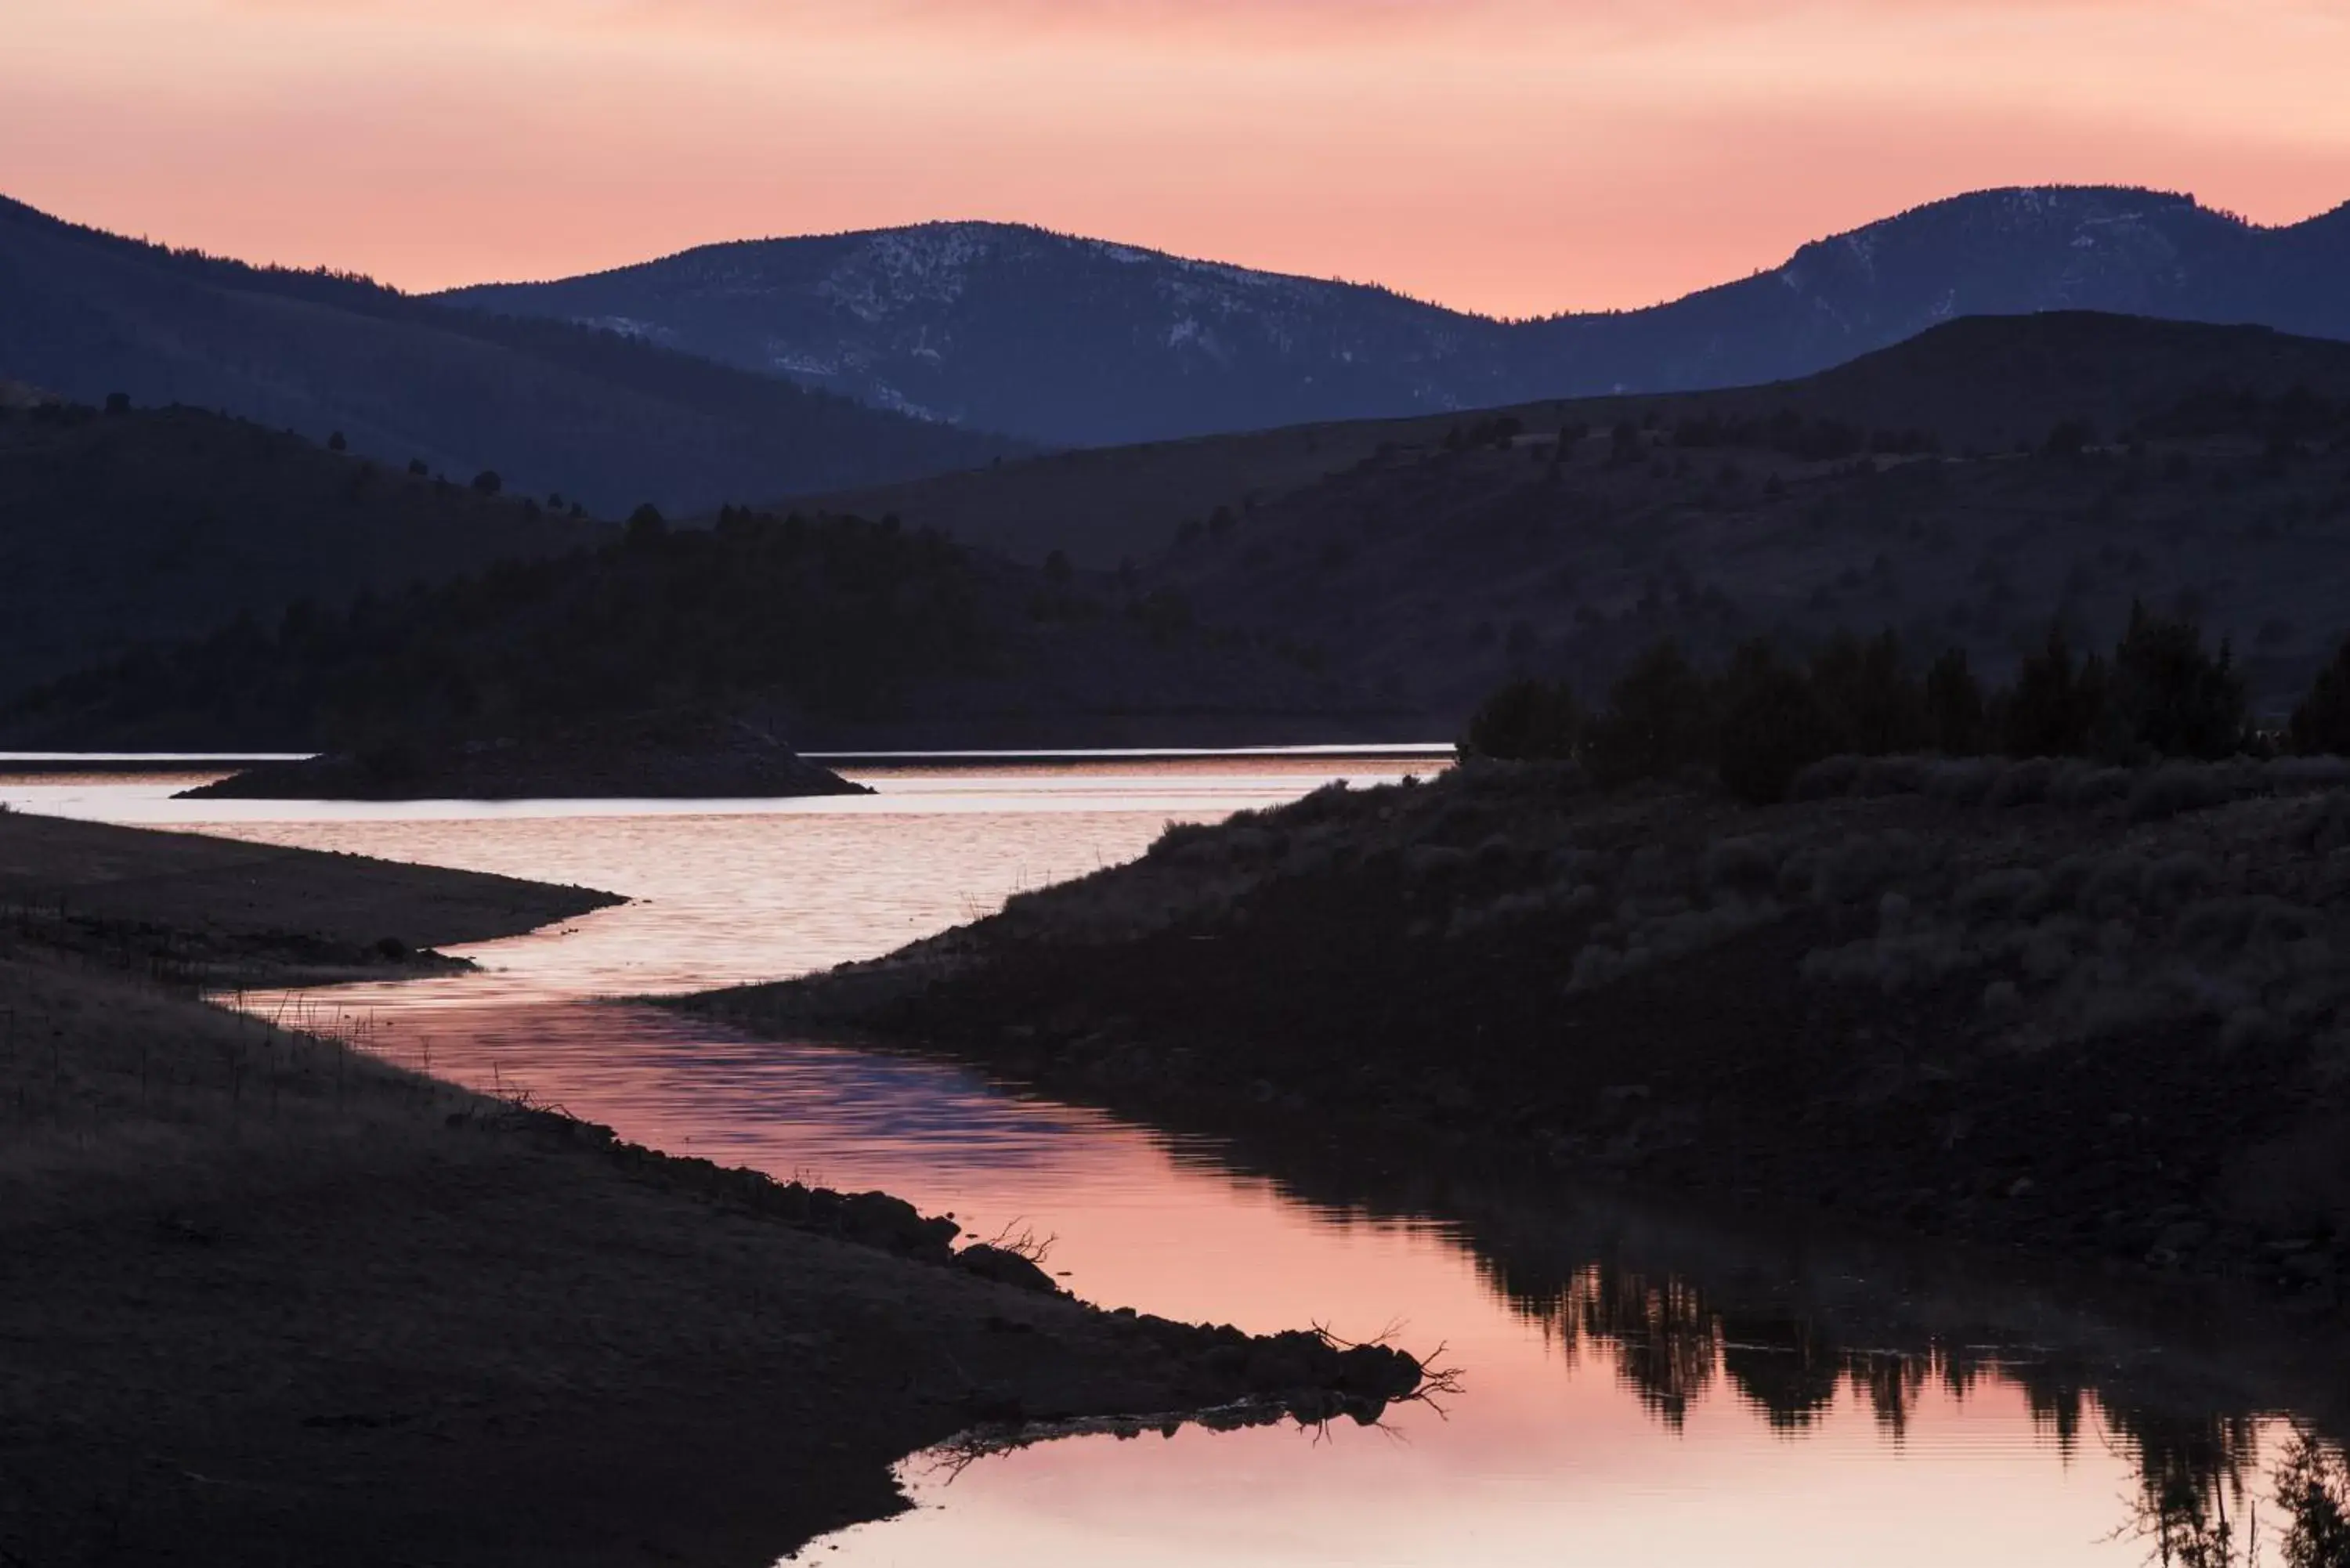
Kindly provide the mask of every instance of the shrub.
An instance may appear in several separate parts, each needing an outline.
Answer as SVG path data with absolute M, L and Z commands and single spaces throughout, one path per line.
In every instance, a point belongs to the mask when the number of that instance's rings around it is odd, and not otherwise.
M 2041 803 L 2045 799 L 2056 774 L 2056 764 L 2046 757 L 2033 757 L 2006 767 L 1990 785 L 1984 803 L 1991 809 L 2002 809 Z
M 1487 698 L 1473 713 L 1457 749 L 1462 760 L 1475 756 L 1511 761 L 1565 760 L 1573 757 L 1584 729 L 1584 711 L 1568 684 L 1527 678 L 1509 681 Z
M 1708 847 L 1702 862 L 1702 878 L 1709 888 L 1723 891 L 1766 895 L 1777 887 L 1779 865 L 1766 840 L 1750 837 L 1734 837 L 1719 840 Z
M 1929 763 L 1926 771 L 1922 790 L 1929 797 L 1964 805 L 1981 805 L 2002 774 L 2002 764 L 1989 759 L 1971 757 Z
M 2035 898 L 2042 892 L 2043 878 L 2038 871 L 2028 867 L 2014 867 L 1983 872 L 1960 888 L 1954 899 L 1960 917 L 1972 920 L 2006 919 Z
M 1847 753 L 1825 758 L 1804 768 L 1790 784 L 1789 797 L 1799 801 L 1842 797 L 1852 793 L 1859 780 L 1864 760 Z
M 1868 759 L 1862 764 L 1852 792 L 1864 798 L 1924 794 L 1930 773 L 1929 765 L 1923 759 L 1914 756 L 1881 756 Z
M 2227 804 L 2236 793 L 2230 776 L 2213 768 L 2189 763 L 2171 763 L 2140 775 L 2127 798 L 2126 814 L 2132 821 L 2154 821 Z
M 2130 793 L 2132 775 L 2126 769 L 2095 766 L 2074 763 L 2061 767 L 2050 784 L 2048 794 L 2051 803 L 2072 809 L 2090 809 L 2107 803 L 2121 800 Z

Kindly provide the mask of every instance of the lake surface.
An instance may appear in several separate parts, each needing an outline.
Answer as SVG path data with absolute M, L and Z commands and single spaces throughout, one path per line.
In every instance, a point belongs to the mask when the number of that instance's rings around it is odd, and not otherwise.
M 619 998 L 772 978 L 874 954 L 997 907 L 1007 895 L 1133 857 L 1166 825 L 1287 800 L 1334 775 L 1368 783 L 1430 763 L 1254 758 L 873 773 L 879 796 L 784 803 L 620 802 L 400 805 L 168 800 L 186 778 L 50 775 L 0 781 L 11 806 L 599 886 L 636 900 L 555 930 L 465 950 L 483 973 L 246 1002 L 460 1080 L 531 1095 L 658 1146 L 847 1189 L 887 1188 L 977 1232 L 1052 1237 L 1049 1265 L 1089 1300 L 1264 1331 L 1317 1323 L 1354 1339 L 1387 1333 L 1460 1370 L 1457 1394 L 1391 1410 L 1380 1426 L 1066 1438 L 960 1465 L 920 1456 L 903 1472 L 919 1511 L 816 1543 L 805 1556 L 839 1564 L 1653 1563 L 2132 1564 L 2228 1525 L 2238 1552 L 2280 1520 L 2265 1484 L 2300 1401 L 2292 1379 L 2235 1372 L 2223 1338 L 2137 1322 L 2130 1305 L 1983 1266 L 1648 1211 L 1543 1177 L 1455 1170 L 1389 1152 L 1169 1136 L 1083 1108 L 1004 1095 L 963 1070 L 904 1057 L 757 1041 Z

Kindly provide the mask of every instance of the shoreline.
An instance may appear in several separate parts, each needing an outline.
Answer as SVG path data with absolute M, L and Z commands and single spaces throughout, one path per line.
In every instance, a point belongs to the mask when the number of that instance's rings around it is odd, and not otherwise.
M 2315 1318 L 2339 1318 L 2350 1276 L 2350 1188 L 2334 1173 L 2344 1107 L 2330 1062 L 2333 961 L 2350 877 L 2331 825 L 2348 809 L 2337 778 L 2239 766 L 2077 782 L 2047 763 L 2018 763 L 2012 802 L 1936 798 L 1918 763 L 1883 787 L 1753 809 L 1702 789 L 1598 796 L 1571 769 L 1474 768 L 1417 785 L 1322 792 L 1295 805 L 1170 833 L 1142 860 L 1013 900 L 1003 912 L 862 965 L 679 1001 L 754 1032 L 816 1029 L 972 1064 L 1005 1081 L 1162 1120 L 1268 1113 L 1312 1128 L 1384 1127 L 1447 1145 L 1502 1147 L 1563 1172 L 1740 1206 L 1814 1213 L 1882 1233 L 1946 1239 L 2137 1273 L 2239 1279 Z M 2189 985 L 2237 998 L 2214 1015 Z
M 379 953 L 372 972 L 391 973 L 438 941 L 479 940 L 610 901 L 610 896 L 332 856 L 13 815 L 0 818 L 0 893 L 66 888 L 64 914 L 0 920 L 0 987 L 10 1020 L 0 1095 L 0 1341 L 27 1349 L 0 1397 L 0 1546 L 21 1560 L 629 1563 L 661 1555 L 766 1563 L 818 1534 L 902 1508 L 891 1465 L 960 1433 L 1045 1421 L 1245 1409 L 1253 1420 L 1364 1416 L 1419 1386 L 1422 1369 L 1399 1353 L 1174 1324 L 1075 1301 L 1015 1256 L 952 1247 L 953 1229 L 882 1194 L 834 1195 L 636 1147 L 559 1114 L 488 1098 L 196 1000 L 188 973 L 157 976 L 143 949 L 52 941 L 83 909 L 153 944 L 230 955 L 207 973 L 281 979 L 323 945 L 365 952 L 391 913 L 406 914 L 403 960 Z

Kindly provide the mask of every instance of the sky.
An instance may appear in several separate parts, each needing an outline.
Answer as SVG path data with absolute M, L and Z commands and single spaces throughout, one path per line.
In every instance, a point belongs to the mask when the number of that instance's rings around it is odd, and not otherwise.
M 1379 283 L 1458 307 L 1507 316 L 1644 305 L 1778 264 L 1799 244 L 1946 195 L 1998 184 L 2118 182 L 2181 190 L 2266 223 L 2298 221 L 2350 199 L 2350 0 L 0 0 L 0 192 L 77 221 L 258 261 L 355 269 L 412 290 L 592 271 L 715 241 L 959 218 L 1017 221 L 1281 271 Z

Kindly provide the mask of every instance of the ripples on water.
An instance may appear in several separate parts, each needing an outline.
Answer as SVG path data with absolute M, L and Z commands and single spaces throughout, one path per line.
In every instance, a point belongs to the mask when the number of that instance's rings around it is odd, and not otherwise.
M 1132 857 L 1165 825 L 1288 799 L 1333 774 L 1330 762 L 1251 762 L 875 775 L 880 797 L 783 803 L 536 803 L 505 807 L 168 801 L 178 781 L 51 780 L 0 784 L 13 805 L 603 887 L 637 900 L 554 931 L 469 950 L 485 973 L 250 1002 L 359 1033 L 378 1050 L 463 1081 L 532 1094 L 660 1147 L 850 1189 L 884 1186 L 982 1234 L 1028 1230 L 1055 1238 L 1050 1264 L 1091 1300 L 1267 1330 L 1317 1321 L 1357 1338 L 1396 1326 L 1413 1348 L 1442 1343 L 1464 1386 L 1445 1409 L 1403 1407 L 1382 1428 L 1070 1438 L 961 1469 L 918 1458 L 905 1470 L 919 1512 L 821 1542 L 809 1555 L 841 1563 L 2134 1563 L 2160 1545 L 2137 1527 L 2241 1524 L 2286 1432 L 2281 1423 L 2118 1390 L 2163 1382 L 2159 1346 L 2090 1359 L 2060 1348 L 2077 1316 L 2021 1290 L 1957 1287 L 1789 1243 L 1671 1225 L 1596 1202 L 1354 1156 L 1348 1168 L 1150 1133 L 1092 1110 L 1006 1096 L 956 1067 L 871 1054 L 758 1042 L 646 1005 L 588 1000 L 772 978 L 873 954 L 997 907 L 1007 895 Z M 1404 771 L 1354 764 L 1363 782 Z

